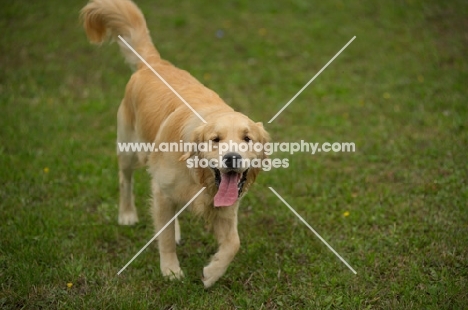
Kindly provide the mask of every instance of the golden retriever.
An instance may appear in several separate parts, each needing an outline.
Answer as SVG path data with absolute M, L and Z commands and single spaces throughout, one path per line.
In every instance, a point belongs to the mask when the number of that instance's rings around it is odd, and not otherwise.
M 240 198 L 245 194 L 261 169 L 257 166 L 234 164 L 236 160 L 261 160 L 266 157 L 263 151 L 232 149 L 233 144 L 267 143 L 269 136 L 262 124 L 254 122 L 246 116 L 233 110 L 214 92 L 206 87 L 187 72 L 162 59 L 153 44 L 143 15 L 137 6 L 129 0 L 91 0 L 81 11 L 81 17 L 89 40 L 94 43 L 100 43 L 109 38 L 117 41 L 126 60 L 135 70 L 127 84 L 124 97 L 118 110 L 117 121 L 117 143 L 149 143 L 154 142 L 156 146 L 162 143 L 201 143 L 210 141 L 215 147 L 211 150 L 199 150 L 168 152 L 156 152 L 118 151 L 120 195 L 118 222 L 123 225 L 132 225 L 138 221 L 132 190 L 132 174 L 135 168 L 146 165 L 152 178 L 152 212 L 157 232 L 174 217 L 177 211 L 205 186 L 204 191 L 190 204 L 189 209 L 205 218 L 210 225 L 219 243 L 219 249 L 210 262 L 203 270 L 203 282 L 205 287 L 210 287 L 223 275 L 239 248 L 240 242 L 237 230 L 237 216 Z M 158 237 L 161 270 L 163 275 L 172 279 L 184 277 L 176 253 L 176 244 L 180 239 L 179 223 L 176 219 Z M 143 57 L 206 122 L 204 122 L 192 111 L 119 39 L 119 35 Z M 214 167 L 188 166 L 187 161 L 194 158 L 211 160 L 218 158 L 228 164 Z M 215 146 L 226 142 L 234 143 L 222 152 Z

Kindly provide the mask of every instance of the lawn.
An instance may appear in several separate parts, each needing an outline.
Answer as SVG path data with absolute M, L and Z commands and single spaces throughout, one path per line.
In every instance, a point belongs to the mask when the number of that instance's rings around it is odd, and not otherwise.
M 115 151 L 117 109 L 131 73 L 115 45 L 90 46 L 77 18 L 86 1 L 44 1 L 6 0 L 0 12 L 0 124 L 0 309 L 465 309 L 468 302 L 468 62 L 467 1 L 406 0 L 392 1 L 244 1 L 137 1 L 147 19 L 153 40 L 163 57 L 192 74 L 217 93 L 234 108 L 265 124 L 274 141 L 355 142 L 355 153 L 273 154 L 278 158 L 288 158 L 290 167 L 262 173 L 242 204 L 239 216 L 241 249 L 226 273 L 211 289 L 203 289 L 201 270 L 216 249 L 216 242 L 201 221 L 188 213 L 181 214 L 183 245 L 177 250 L 186 279 L 173 282 L 161 278 L 156 245 L 149 246 L 120 276 L 115 275 L 154 234 L 149 212 L 150 180 L 144 168 L 136 174 L 136 201 L 141 221 L 133 228 L 117 225 L 118 178 Z M 272 187 L 352 265 L 356 276 L 321 243 L 267 187 Z M 271 124 L 266 123 L 355 35 L 355 41 Z

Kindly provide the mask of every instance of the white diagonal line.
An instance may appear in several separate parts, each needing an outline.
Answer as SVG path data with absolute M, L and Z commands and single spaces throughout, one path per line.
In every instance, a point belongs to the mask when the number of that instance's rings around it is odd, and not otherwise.
M 135 55 L 153 72 L 170 90 L 188 107 L 203 123 L 207 123 L 199 113 L 194 109 L 192 107 L 184 98 L 180 96 L 174 88 L 168 83 L 165 80 L 155 69 L 151 67 L 142 56 L 135 50 L 119 35 L 118 37 Z
M 156 234 L 151 240 L 147 242 L 145 246 L 136 254 L 135 253 L 134 257 L 116 274 L 119 275 L 137 258 L 149 245 L 151 243 L 159 236 L 161 232 L 165 230 L 185 209 L 197 198 L 206 187 L 203 187 L 181 210 L 162 228 Z
M 355 274 L 357 274 L 357 272 L 339 255 L 322 237 L 304 220 L 287 202 L 271 187 L 268 188 L 288 207 L 305 225 L 323 242 L 340 260 Z
M 296 99 L 315 79 L 317 77 L 327 68 L 329 64 L 335 60 L 340 54 L 343 50 L 347 48 L 356 37 L 355 35 L 335 56 L 312 78 L 293 98 L 287 103 L 285 105 L 270 121 L 267 122 L 270 123 L 279 116 L 280 112 L 281 113 Z

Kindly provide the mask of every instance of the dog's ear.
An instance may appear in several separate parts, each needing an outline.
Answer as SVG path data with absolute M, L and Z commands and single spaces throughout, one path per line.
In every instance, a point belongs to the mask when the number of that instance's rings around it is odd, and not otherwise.
M 259 141 L 263 146 L 266 142 L 267 144 L 270 140 L 270 136 L 266 130 L 265 130 L 262 122 L 258 122 L 254 124 L 256 125 L 258 132 Z M 269 155 L 265 154 L 265 147 L 263 147 L 262 158 L 263 159 L 268 158 L 268 156 Z
M 264 143 L 271 141 L 270 140 L 270 136 L 266 130 L 265 130 L 262 122 L 258 122 L 254 124 L 257 126 L 257 127 L 259 131 L 259 136 L 261 141 L 259 142 Z
M 262 123 L 261 122 L 257 122 L 256 124 L 255 122 L 255 129 L 254 129 L 258 142 L 262 144 L 263 146 L 261 154 L 259 155 L 259 159 L 263 161 L 264 159 L 268 158 L 268 156 L 265 152 L 265 147 L 264 145 L 270 141 L 270 137 L 269 135 L 264 128 Z M 257 177 L 257 176 L 262 170 L 262 168 L 258 167 L 250 167 L 250 168 L 247 174 L 247 179 L 244 185 L 244 189 L 246 193 L 250 187 L 255 181 Z
M 202 142 L 203 140 L 203 134 L 205 129 L 205 125 L 202 125 L 194 129 L 190 136 L 189 143 L 193 143 L 197 144 L 194 148 L 192 145 L 190 151 L 185 152 L 179 159 L 179 161 L 184 161 L 194 155 L 198 152 L 198 144 Z

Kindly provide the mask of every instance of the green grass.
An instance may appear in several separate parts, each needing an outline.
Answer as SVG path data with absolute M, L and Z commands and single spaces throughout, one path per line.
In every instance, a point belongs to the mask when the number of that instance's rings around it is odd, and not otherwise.
M 117 226 L 118 179 L 115 152 L 116 111 L 130 73 L 115 45 L 90 46 L 78 21 L 78 13 L 85 1 L 10 1 L 3 2 L 0 17 L 0 108 L 0 308 L 5 309 L 329 309 L 463 309 L 468 303 L 468 194 L 466 157 L 468 153 L 468 81 L 466 1 L 359 1 L 245 1 L 137 1 L 146 16 L 154 41 L 164 58 L 185 69 L 221 95 L 228 103 L 257 121 L 263 121 L 275 141 L 356 142 L 356 154 L 275 154 L 289 159 L 291 167 L 263 173 L 242 204 L 238 228 L 243 246 L 223 278 L 207 291 L 200 280 L 202 268 L 216 249 L 216 241 L 203 228 L 203 223 L 186 212 L 180 218 L 185 242 L 178 252 L 186 278 L 180 282 L 165 281 L 160 274 L 157 248 L 151 245 L 120 277 L 116 273 L 154 234 L 148 210 L 149 178 L 143 169 L 136 175 L 136 199 L 141 221 L 136 227 Z M 266 187 L 275 188 L 359 273 L 354 276 Z M 358 38 L 271 124 L 265 124 L 354 34 Z M 215 35 L 220 28 L 225 32 L 221 39 Z

